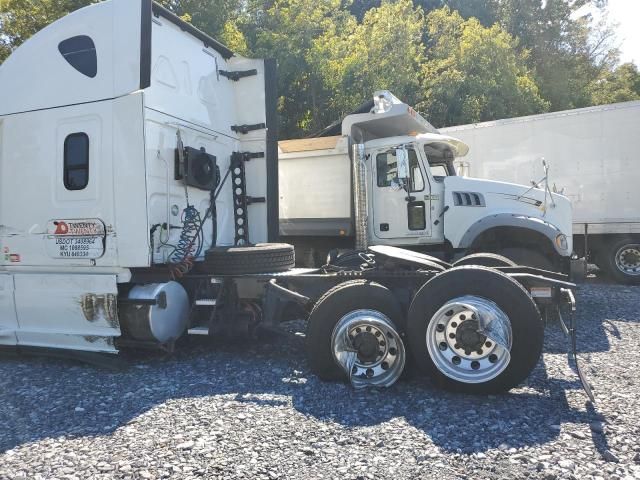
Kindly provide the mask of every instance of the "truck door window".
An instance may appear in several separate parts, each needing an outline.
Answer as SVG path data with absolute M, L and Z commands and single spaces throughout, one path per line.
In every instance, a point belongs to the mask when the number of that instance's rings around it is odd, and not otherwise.
M 74 133 L 66 137 L 64 144 L 64 184 L 66 189 L 72 191 L 84 190 L 87 186 L 89 181 L 89 136 L 85 133 Z
M 448 171 L 446 165 L 440 164 L 432 164 L 431 163 L 430 168 L 432 175 L 436 181 L 440 182 L 444 181 L 444 178 L 448 176 Z
M 377 183 L 378 187 L 391 187 L 393 180 L 397 178 L 397 162 L 394 150 L 383 153 L 378 154 L 376 159 L 377 173 Z M 408 150 L 411 177 L 410 181 L 411 192 L 418 192 L 423 191 L 425 187 L 424 178 L 421 171 L 418 158 L 415 150 L 410 148 Z

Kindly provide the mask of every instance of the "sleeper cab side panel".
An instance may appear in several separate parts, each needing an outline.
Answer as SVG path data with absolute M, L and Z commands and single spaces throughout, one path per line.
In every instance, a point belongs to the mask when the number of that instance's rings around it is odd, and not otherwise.
M 15 302 L 19 326 L 17 337 L 19 345 L 60 349 L 115 353 L 114 338 L 119 337 L 121 333 L 117 316 L 117 290 L 116 275 L 58 274 L 16 274 L 15 279 Z
M 146 161 L 151 161 L 156 159 L 145 159 L 144 94 L 140 92 L 113 101 L 113 183 L 115 218 L 115 234 L 113 238 L 117 246 L 118 266 L 126 268 L 150 266 L 150 249 L 147 206 Z

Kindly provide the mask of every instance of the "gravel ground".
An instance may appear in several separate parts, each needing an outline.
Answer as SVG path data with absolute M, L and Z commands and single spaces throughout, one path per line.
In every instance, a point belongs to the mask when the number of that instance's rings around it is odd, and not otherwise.
M 341 478 L 400 478 L 477 479 L 514 478 L 551 479 L 560 478 L 599 479 L 640 478 L 640 378 L 637 373 L 640 338 L 640 288 L 590 283 L 579 289 L 579 346 L 587 375 L 596 390 L 597 407 L 589 406 L 565 354 L 565 339 L 557 325 L 548 329 L 544 358 L 526 384 L 506 395 L 483 397 L 456 395 L 440 391 L 424 380 L 403 381 L 388 390 L 356 392 L 346 385 L 322 383 L 307 370 L 301 336 L 279 337 L 250 347 L 190 344 L 169 358 L 153 353 L 134 357 L 128 370 L 114 373 L 63 361 L 22 358 L 0 360 L 0 479 L 145 478 Z

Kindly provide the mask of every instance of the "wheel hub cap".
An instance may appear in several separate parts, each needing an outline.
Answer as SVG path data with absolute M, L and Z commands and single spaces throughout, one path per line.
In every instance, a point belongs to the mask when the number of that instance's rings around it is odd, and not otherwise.
M 340 320 L 334 329 L 331 342 L 334 359 L 347 375 L 355 388 L 376 387 L 387 387 L 393 385 L 399 378 L 404 368 L 405 362 L 405 349 L 401 338 L 390 319 L 380 312 L 372 310 L 359 310 L 348 313 Z
M 640 245 L 634 245 L 625 245 L 616 253 L 616 264 L 619 270 L 628 275 L 640 275 Z
M 426 339 L 429 355 L 438 369 L 449 378 L 464 383 L 484 383 L 496 377 L 505 370 L 509 363 L 512 338 L 511 324 L 506 314 L 493 302 L 485 298 L 473 296 L 466 296 L 449 301 L 435 314 L 428 325 Z

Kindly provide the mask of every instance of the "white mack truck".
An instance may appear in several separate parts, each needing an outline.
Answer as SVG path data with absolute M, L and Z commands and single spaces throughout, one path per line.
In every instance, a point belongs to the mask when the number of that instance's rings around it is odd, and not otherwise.
M 547 187 L 532 188 L 508 183 L 459 177 L 454 168 L 454 160 L 464 158 L 470 149 L 458 139 L 440 133 L 413 109 L 386 91 L 375 93 L 374 100 L 360 108 L 358 113 L 347 116 L 343 122 L 329 127 L 316 138 L 281 141 L 279 145 L 280 209 L 280 230 L 282 239 L 297 246 L 299 264 L 306 266 L 322 263 L 331 249 L 358 247 L 365 239 L 357 236 L 358 223 L 364 223 L 362 232 L 369 244 L 398 246 L 438 256 L 449 262 L 467 255 L 482 252 L 499 254 L 517 263 L 554 271 L 579 271 L 582 262 L 573 260 L 571 203 L 567 198 L 551 192 Z M 361 164 L 364 177 L 360 190 L 367 193 L 363 204 L 356 203 L 363 198 L 353 190 L 351 166 L 353 157 Z M 363 145 L 363 149 L 353 150 L 354 145 Z
M 0 68 L 0 347 L 22 351 L 43 350 L 101 362 L 128 348 L 158 347 L 169 349 L 184 335 L 252 335 L 260 328 L 276 328 L 292 303 L 302 307 L 307 323 L 306 339 L 309 365 L 321 378 L 350 380 L 355 387 L 390 386 L 399 378 L 408 360 L 449 389 L 477 393 L 506 391 L 523 381 L 537 364 L 543 346 L 543 310 L 572 311 L 574 286 L 565 275 L 497 262 L 495 267 L 477 265 L 493 257 L 479 257 L 460 268 L 431 256 L 388 246 L 366 247 L 366 149 L 376 145 L 353 144 L 357 230 L 360 240 L 357 262 L 335 262 L 316 269 L 294 268 L 294 248 L 278 240 L 278 158 L 274 62 L 244 59 L 150 0 L 110 0 L 81 9 L 47 27 L 16 50 Z M 557 249 L 570 250 L 570 239 L 555 215 L 564 220 L 569 207 L 560 196 L 545 204 L 539 192 L 524 193 L 517 187 L 494 190 L 466 180 L 448 190 L 423 180 L 423 192 L 419 192 L 416 159 L 440 151 L 445 170 L 451 166 L 446 147 L 464 148 L 453 140 L 430 145 L 428 133 L 409 146 L 404 140 L 383 148 L 387 170 L 380 182 L 395 185 L 381 203 L 400 216 L 409 214 L 416 231 L 437 233 L 445 222 L 461 221 L 497 196 L 513 203 L 547 208 L 549 220 L 538 220 L 540 234 Z M 446 194 L 451 215 L 432 227 L 444 209 L 437 204 Z M 388 214 L 374 223 L 397 227 Z M 576 343 L 573 321 L 566 329 Z M 313 168 L 303 174 L 314 177 Z

